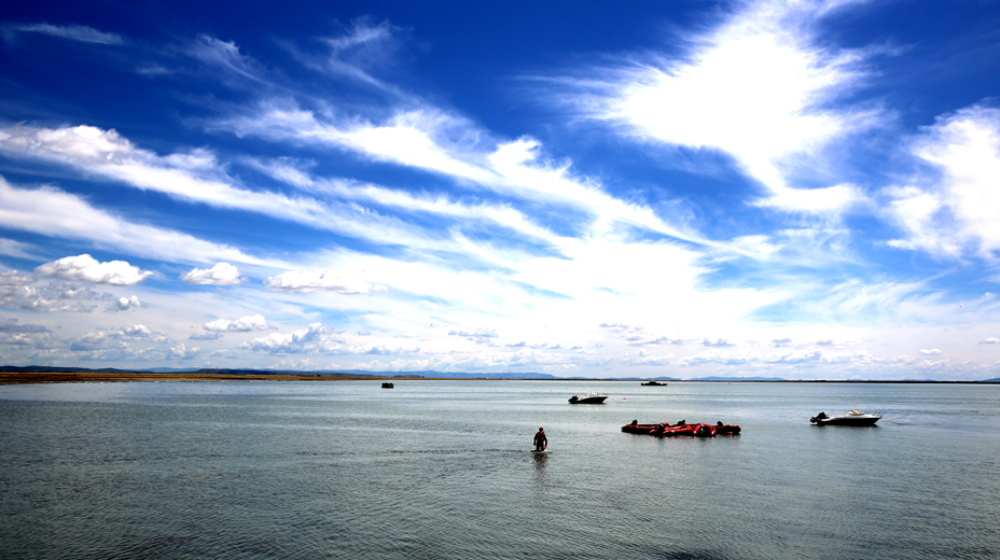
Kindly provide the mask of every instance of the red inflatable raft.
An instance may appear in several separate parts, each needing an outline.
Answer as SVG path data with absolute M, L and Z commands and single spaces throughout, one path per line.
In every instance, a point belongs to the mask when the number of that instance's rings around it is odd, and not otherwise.
M 702 423 L 688 424 L 683 420 L 673 425 L 668 423 L 654 424 L 639 424 L 636 420 L 632 423 L 624 426 L 620 429 L 627 433 L 650 435 L 661 437 L 691 436 L 696 437 L 713 437 L 717 435 L 738 435 L 742 430 L 739 425 L 724 425 L 720 422 L 715 425 Z

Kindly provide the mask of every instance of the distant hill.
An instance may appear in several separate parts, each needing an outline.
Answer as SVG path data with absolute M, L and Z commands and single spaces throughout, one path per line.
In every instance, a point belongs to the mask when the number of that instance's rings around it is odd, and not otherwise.
M 433 378 L 464 379 L 566 379 L 548 374 L 534 372 L 516 373 L 480 373 L 458 372 L 422 371 L 404 372 L 372 372 L 368 370 L 340 370 L 336 373 L 343 374 L 388 377 L 410 377 Z
M 429 378 L 450 379 L 505 379 L 587 381 L 687 381 L 736 382 L 782 382 L 791 380 L 777 377 L 733 377 L 715 376 L 687 379 L 680 379 L 669 376 L 612 378 L 562 377 L 536 372 L 515 373 L 511 372 L 497 373 L 445 372 L 428 370 L 405 372 L 375 372 L 368 370 L 286 370 L 243 368 L 174 368 L 162 367 L 145 369 L 89 368 L 73 366 L 0 366 L 0 372 L 79 373 L 145 373 L 178 374 L 189 373 L 207 375 L 283 375 L 337 377 L 345 376 L 360 377 Z M 954 383 L 956 382 L 929 380 L 900 380 L 828 380 L 834 382 L 877 383 Z M 965 381 L 956 383 L 1000 383 L 1000 377 L 976 381 Z M 823 382 L 827 380 L 807 380 L 813 382 Z
M 183 373 L 230 375 L 312 375 L 332 377 L 341 376 L 368 377 L 388 377 L 478 379 L 563 379 L 547 374 L 533 372 L 523 373 L 479 373 L 426 371 L 404 372 L 374 372 L 367 370 L 319 370 L 315 371 L 238 368 L 162 368 L 139 369 L 99 368 L 43 366 L 8 366 L 0 366 L 0 372 L 29 372 L 52 373 L 56 372 L 77 373 Z
M 786 379 L 774 377 L 769 378 L 763 377 L 722 377 L 715 376 L 711 377 L 695 378 L 689 381 L 787 381 Z
M 128 370 L 113 368 L 102 368 L 98 369 L 78 367 L 64 367 L 42 366 L 11 366 L 0 366 L 0 372 L 33 372 L 50 373 L 54 372 L 77 373 L 85 373 L 89 372 L 100 373 L 136 373 L 138 370 Z

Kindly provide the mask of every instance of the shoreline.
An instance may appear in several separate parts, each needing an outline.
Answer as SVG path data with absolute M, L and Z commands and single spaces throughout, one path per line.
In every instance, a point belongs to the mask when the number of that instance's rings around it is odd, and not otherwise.
M 556 379 L 477 378 L 423 377 L 336 375 L 303 374 L 195 373 L 110 372 L 0 372 L 0 385 L 85 382 L 172 381 L 439 381 L 443 380 L 454 381 L 554 381 L 635 383 L 645 380 L 637 379 L 586 379 L 578 378 Z M 744 379 L 716 380 L 670 380 L 664 383 L 843 383 L 866 384 L 950 384 L 993 385 L 1000 384 L 996 381 L 875 380 L 760 380 Z
M 64 372 L 0 372 L 0 385 L 9 384 L 26 384 L 76 382 L 114 382 L 137 381 L 258 381 L 262 380 L 279 381 L 320 381 L 401 379 L 401 378 L 345 376 L 322 376 L 314 374 L 300 375 L 278 374 L 226 374 L 204 373 L 140 373 Z

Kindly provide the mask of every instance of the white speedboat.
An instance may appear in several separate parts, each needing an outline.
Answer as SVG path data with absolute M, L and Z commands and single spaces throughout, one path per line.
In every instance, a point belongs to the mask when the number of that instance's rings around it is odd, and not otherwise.
M 818 425 L 838 425 L 861 426 L 872 426 L 883 417 L 877 414 L 868 414 L 855 409 L 843 414 L 832 416 L 828 416 L 823 412 L 819 413 L 816 417 L 811 418 L 810 421 Z
M 574 404 L 602 404 L 609 396 L 599 392 L 592 392 L 581 396 L 573 396 L 569 399 L 569 403 Z

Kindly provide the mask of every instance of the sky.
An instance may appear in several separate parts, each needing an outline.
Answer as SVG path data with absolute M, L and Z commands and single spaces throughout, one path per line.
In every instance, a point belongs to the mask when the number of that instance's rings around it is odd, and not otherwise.
M 778 377 L 788 379 L 976 380 L 1000 377 L 1000 4 L 990 0 L 811 0 L 608 2 L 189 2 L 187 1 L 18 2 L 0 8 L 0 365 L 148 368 L 272 368 L 310 371 L 544 373 L 562 377 Z

